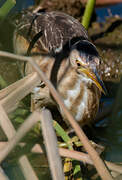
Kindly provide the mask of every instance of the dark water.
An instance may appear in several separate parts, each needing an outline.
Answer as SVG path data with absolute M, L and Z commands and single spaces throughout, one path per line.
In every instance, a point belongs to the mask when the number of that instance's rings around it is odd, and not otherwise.
M 116 15 L 118 15 L 122 17 L 122 3 L 120 3 L 118 4 L 109 6 L 102 8 L 96 8 L 97 20 L 100 21 L 105 21 L 105 18 L 109 16 Z
M 97 134 L 96 135 L 99 140 L 105 145 L 106 149 L 106 150 L 104 154 L 104 158 L 107 160 L 115 162 L 122 162 L 122 106 L 121 106 L 117 116 L 113 119 L 112 116 L 114 116 L 112 113 L 111 118 L 107 118 L 102 121 L 101 124 L 97 125 L 103 126 L 103 128 L 101 127 L 97 128 L 96 131 Z M 100 22 L 104 22 L 106 18 L 111 16 L 114 15 L 120 15 L 118 16 L 122 17 L 122 3 L 121 3 L 114 5 L 105 7 L 103 8 L 96 8 L 97 20 Z M 115 100 L 115 96 L 114 98 L 108 98 L 106 97 L 105 99 L 101 99 L 104 101 L 106 107 L 110 106 Z M 122 95 L 119 100 L 122 101 Z M 120 104 L 118 101 L 118 105 L 120 106 Z
M 110 161 L 117 162 L 122 162 L 122 105 L 120 109 L 120 111 L 117 116 L 113 120 L 109 119 L 104 119 L 103 124 L 105 123 L 105 126 L 107 122 L 108 124 L 109 125 L 103 128 L 98 128 L 97 131 L 97 135 L 99 138 L 103 143 L 106 147 L 106 150 L 104 154 L 105 159 Z M 108 6 L 105 8 L 96 8 L 97 20 L 101 22 L 105 21 L 106 17 L 109 17 L 113 15 L 120 15 L 118 16 L 122 17 L 122 3 L 120 3 L 115 5 L 109 6 Z M 105 100 L 106 106 L 110 105 L 110 103 L 114 102 L 114 99 L 107 99 Z M 120 101 L 122 101 L 122 95 L 120 98 Z M 111 116 L 113 116 L 112 114 Z M 119 102 L 118 103 L 119 105 Z

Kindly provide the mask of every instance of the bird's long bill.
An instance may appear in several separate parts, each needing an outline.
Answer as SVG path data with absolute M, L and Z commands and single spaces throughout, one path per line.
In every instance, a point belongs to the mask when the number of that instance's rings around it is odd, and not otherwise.
M 92 79 L 95 84 L 99 89 L 99 90 L 105 94 L 107 93 L 105 92 L 107 92 L 103 82 L 100 78 L 97 72 L 93 72 L 95 73 L 91 72 L 89 69 L 83 68 L 78 69 L 83 73 L 84 73 L 91 79 Z

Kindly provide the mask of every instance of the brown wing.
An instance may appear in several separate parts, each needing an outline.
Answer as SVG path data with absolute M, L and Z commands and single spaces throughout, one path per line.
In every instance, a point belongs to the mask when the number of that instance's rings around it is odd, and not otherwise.
M 87 33 L 85 29 L 77 20 L 70 16 L 66 14 L 59 12 L 45 12 L 37 15 L 32 13 L 29 13 L 25 15 L 23 15 L 17 28 L 16 32 L 20 35 L 24 37 L 29 43 L 33 40 L 32 39 L 36 40 L 34 45 L 34 49 L 35 47 L 37 51 L 42 52 L 48 53 L 53 52 L 60 52 L 63 46 L 70 40 L 74 37 L 82 37 L 86 39 L 88 39 L 88 37 Z

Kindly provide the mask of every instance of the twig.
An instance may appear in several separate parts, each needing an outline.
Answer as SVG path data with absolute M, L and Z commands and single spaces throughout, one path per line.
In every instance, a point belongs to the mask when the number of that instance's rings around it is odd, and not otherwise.
M 9 95 L 5 97 L 5 98 L 1 100 L 1 104 L 2 104 L 6 112 L 9 113 L 15 109 L 16 108 L 16 104 L 18 104 L 21 99 L 22 99 L 33 90 L 33 89 L 40 81 L 38 76 L 37 73 L 31 73 L 33 74 L 29 75 L 29 78 L 18 81 L 20 82 L 15 83 L 16 88 L 15 89 L 15 90 L 11 92 L 11 91 L 14 87 L 14 84 L 13 86 L 11 85 L 9 85 L 13 87 L 8 92 L 8 88 L 3 89 L 5 90 L 0 91 L 2 94 L 4 91 L 4 95 L 8 95 L 7 94 Z
M 22 138 L 39 120 L 39 113 L 40 112 L 36 111 L 32 113 L 24 122 L 18 130 L 14 135 L 9 141 L 7 145 L 2 149 L 0 151 L 0 162 L 4 160 L 4 159 L 17 144 Z
M 84 153 L 73 150 L 69 150 L 64 148 L 59 148 L 59 152 L 61 156 L 65 157 L 69 157 L 73 159 L 75 159 L 79 161 L 81 161 L 85 163 L 87 163 L 93 165 L 93 161 L 88 157 L 90 156 Z
M 88 155 L 85 153 L 80 152 L 72 150 L 65 149 L 63 148 L 59 148 L 59 152 L 61 156 L 66 157 L 72 158 L 77 160 L 79 161 L 83 161 L 81 162 L 87 163 L 93 165 L 93 161 L 90 159 L 89 155 Z M 113 163 L 106 161 L 105 162 L 105 163 L 108 167 L 109 169 L 120 173 L 122 174 L 122 166 L 117 165 Z
M 1 90 L 0 91 L 0 100 L 1 100 L 6 97 L 16 89 L 22 85 L 27 83 L 26 82 L 28 81 L 29 77 L 30 79 L 33 75 L 34 77 L 34 73 L 32 73 L 28 75 L 22 79 L 21 79 L 16 82 Z
M 45 141 L 46 149 L 49 162 L 50 167 L 52 174 L 53 179 L 56 180 L 63 180 L 64 178 L 63 170 L 60 157 L 59 155 L 57 141 L 56 135 L 53 128 L 52 118 L 51 114 L 48 110 L 44 109 L 43 109 L 41 113 L 41 120 L 43 136 Z
M 91 165 L 94 165 L 88 154 L 81 152 L 80 152 L 73 150 L 72 151 L 64 148 L 59 148 L 59 152 L 62 157 L 66 157 L 78 160 Z M 105 163 L 110 170 L 113 171 L 117 172 L 121 174 L 122 174 L 122 165 L 120 165 L 107 161 L 105 161 Z M 32 153 L 41 154 L 43 153 L 43 151 L 40 145 L 41 144 L 35 144 L 31 150 Z M 5 147 L 8 142 L 0 142 L 0 149 L 4 147 Z M 26 143 L 19 143 L 19 145 L 24 144 L 22 145 L 26 145 Z
M 29 57 L 18 55 L 13 54 L 8 52 L 2 51 L 0 51 L 0 56 L 3 57 L 9 58 L 13 60 L 11 61 L 16 60 L 25 61 L 29 61 L 30 57 Z
M 65 149 L 63 148 L 59 148 L 59 152 L 61 156 L 66 157 L 72 158 L 77 160 L 80 161 L 84 162 L 85 163 L 93 165 L 93 161 L 90 159 L 89 155 L 85 153 L 72 150 Z M 105 162 L 105 163 L 108 167 L 110 170 L 115 171 L 122 174 L 122 166 L 117 165 L 113 163 L 106 161 Z
M 8 139 L 11 140 L 11 139 L 15 134 L 16 132 L 12 124 L 4 110 L 2 106 L 1 105 L 0 103 L 0 125 L 2 128 Z M 34 180 L 32 179 L 36 180 L 38 179 L 29 162 L 26 156 L 24 155 L 20 157 L 18 161 L 24 176 L 27 180 Z M 29 174 L 28 172 L 29 170 Z
M 1 167 L 0 168 L 0 179 L 3 180 L 10 180 L 8 178 Z
M 56 101 L 60 106 L 64 112 L 71 125 L 74 129 L 81 142 L 82 142 L 84 147 L 90 156 L 94 163 L 94 165 L 96 168 L 99 174 L 103 180 L 112 180 L 112 176 L 111 175 L 107 169 L 104 163 L 101 159 L 98 154 L 91 145 L 88 139 L 84 133 L 82 129 L 75 120 L 68 110 L 65 106 L 61 98 L 54 87 L 53 86 L 51 82 L 47 79 L 44 73 L 40 70 L 39 66 L 35 63 L 31 57 L 27 57 L 16 55 L 9 53 L 5 53 L 7 52 L 0 51 L 0 56 L 8 57 L 16 59 L 30 62 L 30 63 L 38 74 L 39 74 L 41 80 L 43 80 L 50 90 L 51 93 Z
M 7 115 L 5 111 L 1 105 L 0 103 L 0 125 L 1 127 L 8 139 L 11 139 L 16 132 L 13 125 L 12 124 Z
M 105 161 L 106 164 L 110 170 L 115 171 L 121 174 L 122 174 L 122 165 L 118 165 L 114 163 L 107 161 Z

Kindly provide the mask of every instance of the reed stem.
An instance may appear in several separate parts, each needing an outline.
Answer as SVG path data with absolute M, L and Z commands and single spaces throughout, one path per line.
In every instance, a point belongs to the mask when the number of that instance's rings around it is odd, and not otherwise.
M 87 29 L 88 29 L 92 15 L 94 8 L 96 0 L 88 0 L 88 2 L 87 2 L 85 10 L 82 21 L 82 25 Z

